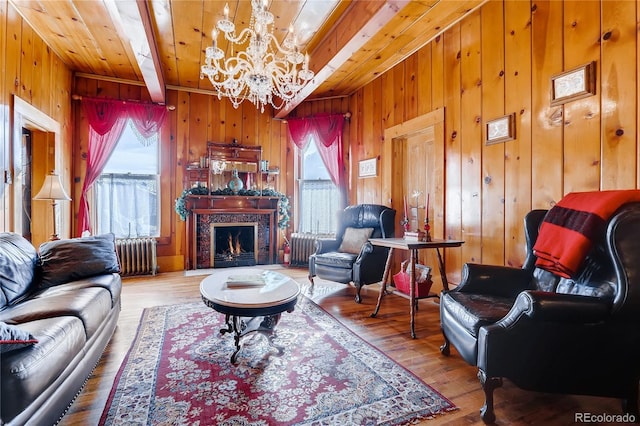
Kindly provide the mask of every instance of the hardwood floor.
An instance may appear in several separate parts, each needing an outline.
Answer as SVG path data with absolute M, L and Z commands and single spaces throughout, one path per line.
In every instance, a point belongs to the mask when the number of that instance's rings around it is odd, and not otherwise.
M 466 364 L 453 347 L 449 358 L 440 354 L 439 348 L 443 340 L 439 326 L 439 307 L 436 299 L 420 299 L 416 322 L 416 339 L 411 338 L 409 332 L 409 304 L 407 298 L 394 294 L 385 297 L 377 317 L 369 318 L 376 305 L 379 287 L 375 284 L 362 289 L 362 304 L 354 303 L 355 287 L 317 279 L 312 294 L 307 279 L 307 269 L 283 268 L 279 270 L 299 282 L 304 293 L 365 340 L 411 371 L 452 401 L 460 409 L 421 423 L 427 425 L 482 425 L 478 412 L 485 399 L 476 376 L 477 369 Z M 143 309 L 152 306 L 200 301 L 199 284 L 204 276 L 186 276 L 182 271 L 143 277 L 123 279 L 122 310 L 117 329 L 102 358 L 83 390 L 59 425 L 94 425 L 98 423 L 117 372 L 134 338 Z M 574 413 L 609 414 L 622 414 L 619 400 L 604 398 L 543 394 L 521 390 L 505 380 L 503 387 L 497 389 L 494 394 L 497 425 L 565 425 L 574 423 Z

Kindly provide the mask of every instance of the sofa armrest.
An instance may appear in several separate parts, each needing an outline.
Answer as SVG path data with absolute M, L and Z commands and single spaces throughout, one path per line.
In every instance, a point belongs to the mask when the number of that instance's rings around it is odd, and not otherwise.
M 524 291 L 518 295 L 514 304 L 509 313 L 494 325 L 504 328 L 508 328 L 514 325 L 520 317 L 526 316 L 533 321 L 581 324 L 593 323 L 601 321 L 609 316 L 611 304 L 606 300 L 599 298 L 587 296 L 566 294 L 538 291 Z
M 315 244 L 316 248 L 315 254 L 319 254 L 337 251 L 340 245 L 339 241 L 335 239 L 317 239 Z
M 531 282 L 532 272 L 524 269 L 502 266 L 467 263 L 463 266 L 461 283 L 452 291 L 458 291 L 468 293 L 477 293 L 505 297 L 514 298 L 521 292 L 525 290 L 531 289 Z

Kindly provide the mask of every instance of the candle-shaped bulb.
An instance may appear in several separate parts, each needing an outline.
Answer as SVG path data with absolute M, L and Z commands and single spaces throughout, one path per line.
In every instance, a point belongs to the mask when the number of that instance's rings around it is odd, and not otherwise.
M 263 0 L 263 10 L 267 11 L 265 10 L 267 10 L 268 0 Z
M 308 70 L 309 62 L 309 57 L 308 53 L 305 53 L 304 64 L 304 69 L 307 70 Z
M 229 6 L 228 4 L 229 3 L 225 4 L 224 9 L 224 14 L 225 20 L 228 20 L 229 14 Z
M 427 197 L 425 211 L 426 218 L 428 219 L 429 215 L 429 193 L 427 193 Z
M 212 31 L 211 36 L 212 34 L 213 46 L 214 48 L 217 47 L 217 44 L 218 30 L 214 28 Z

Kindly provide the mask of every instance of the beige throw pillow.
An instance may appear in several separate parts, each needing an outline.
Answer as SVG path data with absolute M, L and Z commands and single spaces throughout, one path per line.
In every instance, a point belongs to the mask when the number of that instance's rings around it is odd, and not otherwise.
M 343 239 L 338 251 L 355 254 L 359 254 L 363 245 L 368 241 L 373 232 L 373 228 L 357 228 L 347 227 L 344 234 Z

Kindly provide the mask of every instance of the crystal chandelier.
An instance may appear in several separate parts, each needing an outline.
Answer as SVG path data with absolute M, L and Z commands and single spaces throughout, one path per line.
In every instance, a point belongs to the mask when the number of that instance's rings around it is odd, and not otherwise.
M 217 26 L 212 32 L 213 45 L 205 49 L 205 64 L 201 66 L 201 80 L 206 76 L 217 91 L 219 98 L 228 97 L 236 109 L 245 98 L 249 100 L 264 112 L 265 105 L 270 104 L 276 109 L 280 109 L 295 99 L 301 89 L 314 77 L 314 73 L 308 68 L 310 57 L 299 52 L 292 26 L 281 46 L 268 27 L 274 23 L 274 15 L 267 10 L 267 0 L 251 0 L 252 14 L 249 26 L 236 35 L 234 23 L 229 20 L 229 7 L 227 3 L 224 8 L 224 19 L 218 21 Z M 219 31 L 223 32 L 226 40 L 230 42 L 232 54 L 236 50 L 233 45 L 242 45 L 248 41 L 247 51 L 237 51 L 237 55 L 226 58 L 224 52 L 217 45 L 217 38 Z

